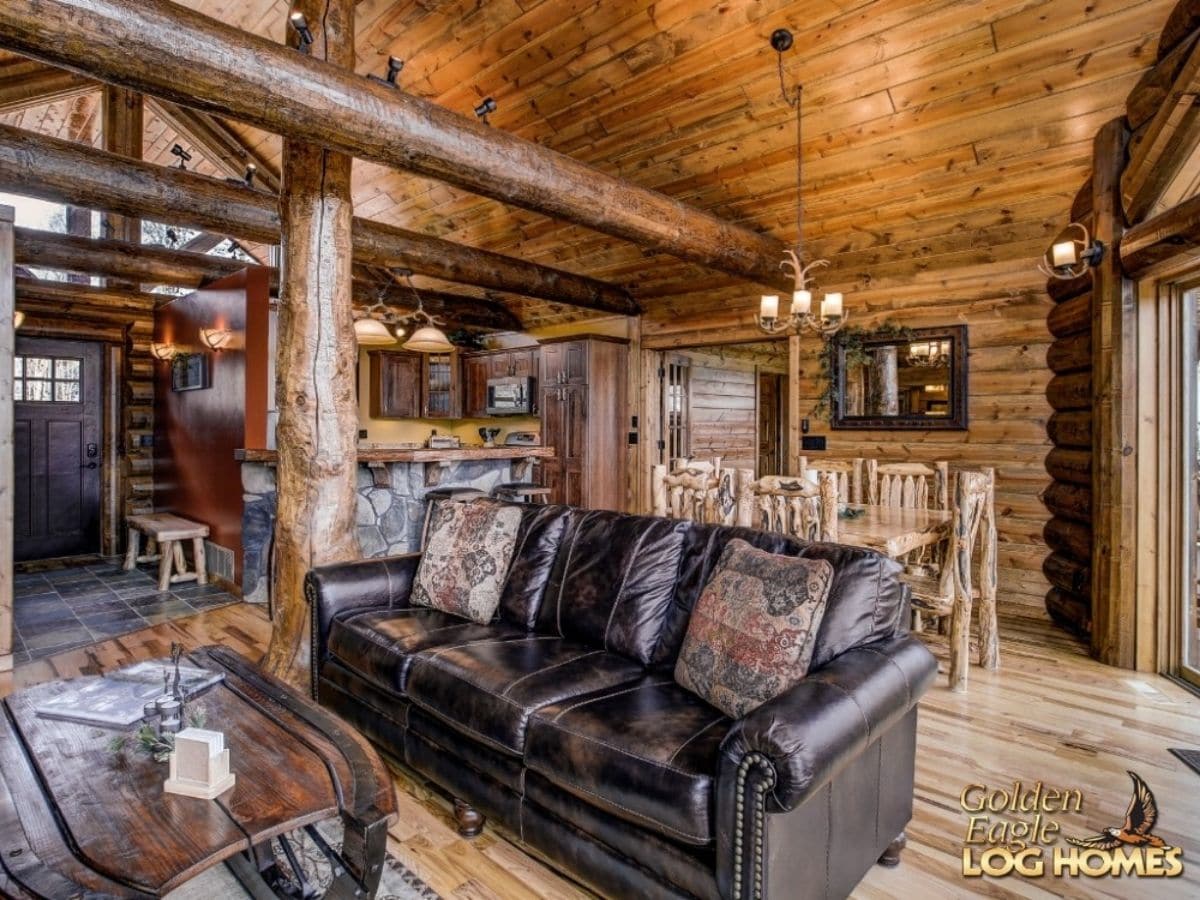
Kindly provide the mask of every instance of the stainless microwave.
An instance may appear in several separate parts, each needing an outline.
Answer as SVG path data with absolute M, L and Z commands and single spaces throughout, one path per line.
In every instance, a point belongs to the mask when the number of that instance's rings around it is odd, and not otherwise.
M 536 410 L 534 378 L 528 377 L 500 377 L 488 379 L 486 410 L 488 415 L 496 416 L 517 415 L 533 415 Z

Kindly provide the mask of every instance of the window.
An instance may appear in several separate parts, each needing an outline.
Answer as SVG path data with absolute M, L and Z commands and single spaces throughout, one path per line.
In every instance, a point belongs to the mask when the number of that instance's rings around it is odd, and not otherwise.
M 14 400 L 18 402 L 40 402 L 79 403 L 82 399 L 82 361 L 77 358 L 34 356 L 14 356 Z

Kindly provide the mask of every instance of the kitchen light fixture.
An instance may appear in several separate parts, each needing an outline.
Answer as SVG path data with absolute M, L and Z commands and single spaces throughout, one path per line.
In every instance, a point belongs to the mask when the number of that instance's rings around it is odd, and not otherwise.
M 176 354 L 175 348 L 172 344 L 163 342 L 153 342 L 151 345 L 151 353 L 157 360 L 164 361 L 170 361 Z
M 452 351 L 454 347 L 442 330 L 437 326 L 444 323 L 424 310 L 422 300 L 412 283 L 411 276 L 406 276 L 407 284 L 417 300 L 417 308 L 413 313 L 403 318 L 404 322 L 413 323 L 417 326 L 409 339 L 402 344 L 403 349 L 424 353 L 444 353 Z
M 396 343 L 396 339 L 384 323 L 374 318 L 364 318 L 354 321 L 354 330 L 357 343 L 361 346 L 384 346 Z
M 199 336 L 202 343 L 214 352 L 219 352 L 227 347 L 232 337 L 232 333 L 229 329 L 208 328 L 199 330 Z
M 25 320 L 25 312 L 18 310 L 13 313 L 13 325 L 14 331 L 21 328 Z
M 310 29 L 306 18 L 302 12 L 296 10 L 291 13 L 289 17 L 289 22 L 296 31 L 300 40 L 299 51 L 306 54 L 311 52 L 311 47 L 314 42 L 314 36 Z
M 1060 240 L 1054 243 L 1038 264 L 1038 269 L 1048 277 L 1061 280 L 1069 280 L 1082 276 L 1088 268 L 1097 266 L 1103 258 L 1104 246 L 1102 242 L 1091 237 L 1086 226 L 1077 222 L 1071 222 L 1060 235 Z M 1077 230 L 1083 237 L 1072 237 L 1070 233 Z
M 802 85 L 796 84 L 794 97 L 788 97 L 784 79 L 783 53 L 794 45 L 793 35 L 788 29 L 775 29 L 770 38 L 771 46 L 777 53 L 781 95 L 796 114 L 796 248 L 785 250 L 785 257 L 779 267 L 791 270 L 794 280 L 791 306 L 786 316 L 780 317 L 780 297 L 774 294 L 762 295 L 756 320 L 761 330 L 769 334 L 799 333 L 807 331 L 829 338 L 840 330 L 849 320 L 843 309 L 843 294 L 833 292 L 827 293 L 821 301 L 819 316 L 812 313 L 812 293 L 809 289 L 810 273 L 813 269 L 828 265 L 828 259 L 814 259 L 805 266 L 803 259 L 802 144 Z

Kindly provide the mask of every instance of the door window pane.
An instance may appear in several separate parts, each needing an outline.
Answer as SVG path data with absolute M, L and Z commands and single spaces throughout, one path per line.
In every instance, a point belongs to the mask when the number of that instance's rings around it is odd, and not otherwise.
M 14 400 L 25 402 L 46 402 L 79 403 L 82 399 L 82 360 L 75 358 L 32 357 L 15 356 L 14 361 Z
M 78 381 L 72 382 L 66 382 L 56 381 L 54 388 L 54 400 L 57 402 L 67 402 L 76 403 L 80 402 L 80 385 Z
M 25 380 L 25 400 L 35 402 L 47 402 L 51 400 L 51 382 L 48 380 Z
M 54 368 L 55 372 L 54 376 L 56 380 L 79 381 L 80 377 L 80 361 L 75 359 L 55 359 L 54 364 Z
M 51 378 L 51 358 L 38 357 L 25 357 L 25 376 L 29 378 Z
M 24 398 L 24 388 L 23 381 L 17 380 L 14 384 L 14 401 L 22 401 Z
M 14 356 L 14 377 L 19 378 L 23 377 L 24 368 L 23 365 L 23 357 L 19 356 Z

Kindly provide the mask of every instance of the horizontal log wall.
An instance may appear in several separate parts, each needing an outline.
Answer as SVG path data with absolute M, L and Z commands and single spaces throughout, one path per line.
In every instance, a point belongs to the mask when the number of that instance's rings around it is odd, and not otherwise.
M 691 456 L 699 458 L 721 457 L 723 467 L 757 469 L 756 377 L 753 364 L 735 364 L 709 354 L 690 352 L 683 355 L 689 358 L 689 447 Z
M 1044 281 L 1023 249 L 1004 262 L 966 266 L 948 271 L 920 272 L 913 265 L 903 277 L 882 278 L 872 287 L 837 283 L 837 277 L 819 273 L 820 290 L 846 289 L 846 307 L 855 326 L 870 328 L 886 323 L 915 327 L 967 324 L 970 344 L 969 427 L 966 432 L 900 431 L 833 431 L 811 412 L 820 394 L 819 342 L 807 337 L 800 341 L 799 376 L 791 386 L 798 391 L 798 415 L 809 418 L 810 434 L 827 436 L 828 457 L 872 456 L 888 460 L 949 461 L 953 467 L 995 467 L 999 561 L 999 604 L 1010 609 L 1040 611 L 1049 585 L 1042 571 L 1046 552 L 1043 529 L 1049 515 L 1039 496 L 1050 481 L 1042 463 L 1050 446 L 1045 432 L 1052 410 L 1044 395 L 1051 376 L 1044 363 L 1053 341 L 1046 324 L 1053 303 L 1044 294 Z M 753 320 L 758 295 L 747 285 L 734 293 L 683 296 L 654 307 L 643 316 L 643 339 L 646 346 L 667 347 L 755 339 Z

